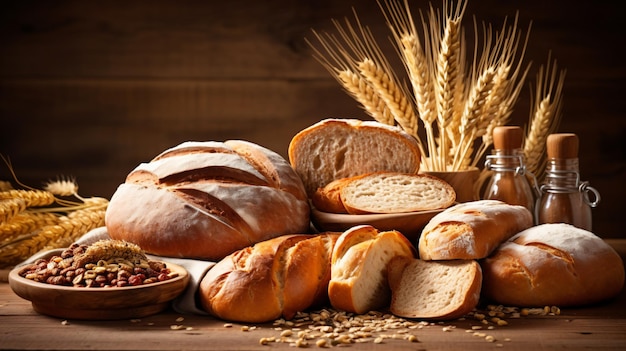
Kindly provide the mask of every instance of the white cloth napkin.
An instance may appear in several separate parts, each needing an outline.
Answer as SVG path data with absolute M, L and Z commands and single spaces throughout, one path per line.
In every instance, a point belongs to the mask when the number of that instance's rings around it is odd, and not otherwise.
M 175 299 L 172 303 L 172 307 L 176 312 L 184 314 L 197 314 L 208 315 L 205 311 L 198 306 L 196 299 L 196 295 L 200 283 L 206 272 L 216 263 L 208 261 L 157 256 L 153 255 L 147 255 L 152 259 L 168 262 L 182 266 L 188 271 L 190 278 L 189 282 L 184 292 Z M 103 239 L 110 239 L 106 227 L 100 227 L 92 230 L 84 235 L 76 241 L 76 243 L 88 245 Z M 21 264 L 34 262 L 39 258 L 50 254 L 50 251 L 45 251 L 37 254 L 31 257 L 26 261 Z M 64 249 L 55 249 L 59 255 Z

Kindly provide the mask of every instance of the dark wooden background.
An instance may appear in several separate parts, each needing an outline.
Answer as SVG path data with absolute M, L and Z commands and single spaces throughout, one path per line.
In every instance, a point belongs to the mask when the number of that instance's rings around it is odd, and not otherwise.
M 326 117 L 352 117 L 369 119 L 312 56 L 304 38 L 313 39 L 311 30 L 333 30 L 331 20 L 352 16 L 352 7 L 384 43 L 388 34 L 375 0 L 165 1 L 3 1 L 0 10 L 0 153 L 9 158 L 22 182 L 39 187 L 47 180 L 67 175 L 78 179 L 81 195 L 110 197 L 131 169 L 169 147 L 188 140 L 246 139 L 261 144 L 285 156 L 291 136 L 307 126 Z M 606 0 L 580 3 L 563 0 L 469 0 L 466 29 L 472 30 L 471 16 L 499 27 L 507 15 L 510 19 L 519 10 L 520 27 L 525 30 L 533 21 L 526 61 L 533 62 L 533 70 L 516 109 L 512 124 L 525 125 L 529 115 L 528 94 L 538 66 L 546 62 L 549 51 L 567 71 L 563 116 L 560 131 L 577 133 L 581 140 L 581 176 L 599 190 L 603 197 L 600 206 L 594 210 L 594 231 L 602 237 L 623 237 L 626 122 L 624 96 L 624 15 L 616 2 Z M 427 9 L 427 0 L 410 1 L 413 9 Z M 0 179 L 10 179 L 7 167 L 0 165 Z M 433 1 L 434 6 L 441 8 L 441 1 Z

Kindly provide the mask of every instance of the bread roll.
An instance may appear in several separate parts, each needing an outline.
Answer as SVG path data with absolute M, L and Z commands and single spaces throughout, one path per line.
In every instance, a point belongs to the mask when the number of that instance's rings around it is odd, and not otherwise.
M 330 256 L 338 234 L 324 233 L 317 235 L 286 235 L 264 241 L 237 251 L 220 261 L 208 271 L 201 281 L 198 294 L 201 305 L 208 313 L 220 319 L 249 323 L 261 323 L 271 321 L 281 317 L 291 319 L 297 312 L 328 301 L 327 296 L 327 289 L 330 276 Z
M 477 259 L 485 258 L 500 244 L 515 234 L 533 225 L 533 217 L 530 211 L 522 206 L 510 205 L 498 200 L 479 200 L 455 205 L 434 216 L 425 227 L 420 236 L 418 245 L 419 257 L 424 260 Z
M 328 294 L 331 305 L 337 309 L 360 314 L 388 306 L 390 301 L 390 290 L 387 279 L 387 263 L 396 256 L 415 257 L 415 249 L 401 232 L 393 231 L 378 232 L 374 227 L 367 225 L 360 225 L 343 232 L 338 239 L 332 254 L 331 277 L 328 288 Z
M 455 319 L 463 316 L 472 311 L 477 305 L 480 298 L 482 278 L 481 268 L 477 261 L 471 260 L 427 261 L 403 257 L 394 259 L 390 262 L 388 274 L 390 287 L 392 292 L 390 311 L 397 316 L 408 318 L 443 320 Z
M 325 119 L 297 133 L 291 140 L 288 151 L 290 163 L 303 180 L 308 195 L 310 196 L 319 188 L 324 186 L 334 180 L 379 171 L 389 171 L 407 173 L 418 173 L 421 157 L 418 141 L 409 134 L 399 128 L 372 121 L 362 121 L 354 119 Z
M 276 153 L 258 145 L 245 141 L 231 140 L 223 142 L 186 142 L 163 152 L 148 163 L 142 163 L 132 171 L 112 196 L 106 214 L 106 227 L 111 238 L 129 241 L 137 244 L 148 253 L 163 256 L 218 260 L 239 249 L 282 234 L 307 232 L 309 228 L 309 203 L 301 180 L 286 160 Z
M 535 307 L 552 306 L 571 306 L 593 304 L 613 297 L 619 294 L 623 287 L 625 277 L 624 264 L 618 253 L 610 246 L 595 234 L 568 224 L 543 224 L 522 231 L 500 246 L 492 255 L 481 262 L 484 272 L 483 295 L 492 301 L 506 305 Z

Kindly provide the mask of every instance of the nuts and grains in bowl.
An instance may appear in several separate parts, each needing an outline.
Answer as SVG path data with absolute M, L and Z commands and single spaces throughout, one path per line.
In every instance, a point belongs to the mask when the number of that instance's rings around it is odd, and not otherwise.
M 46 259 L 42 258 L 25 266 L 19 271 L 19 275 L 25 278 L 39 282 L 56 285 L 79 287 L 113 287 L 136 286 L 165 281 L 178 276 L 173 272 L 164 263 L 148 259 L 144 252 L 137 245 L 118 240 L 102 240 L 90 245 L 73 244 L 58 255 Z

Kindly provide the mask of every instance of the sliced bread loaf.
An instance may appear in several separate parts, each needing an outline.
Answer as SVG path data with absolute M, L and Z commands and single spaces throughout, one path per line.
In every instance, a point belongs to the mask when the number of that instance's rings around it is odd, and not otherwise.
M 392 260 L 389 264 L 388 278 L 392 293 L 390 310 L 394 315 L 407 318 L 417 318 L 441 320 L 456 319 L 472 311 L 479 302 L 482 280 L 482 269 L 476 260 L 427 261 L 403 257 L 399 257 Z
M 413 137 L 399 128 L 372 121 L 364 121 L 353 119 L 325 119 L 297 133 L 291 140 L 288 151 L 290 163 L 302 179 L 309 196 L 319 188 L 337 179 L 378 171 L 390 171 L 408 173 L 418 173 L 421 160 L 421 153 L 418 141 Z
M 391 294 L 387 278 L 387 264 L 395 257 L 399 256 L 411 258 L 415 257 L 415 249 L 407 239 L 398 231 L 388 231 L 380 232 L 370 225 L 362 225 L 351 228 L 340 235 L 334 247 L 331 260 L 331 276 L 328 288 L 328 297 L 333 308 L 359 314 L 389 306 Z
M 380 213 L 394 213 L 423 211 L 447 208 L 454 203 L 456 196 L 454 189 L 447 182 L 432 176 L 421 174 L 410 174 L 387 172 L 378 172 L 366 176 L 358 177 L 342 186 L 340 194 L 341 200 L 348 213 L 353 214 Z

